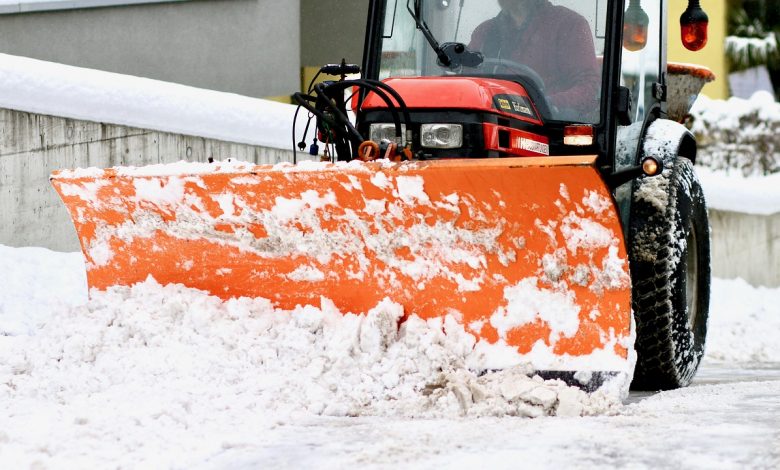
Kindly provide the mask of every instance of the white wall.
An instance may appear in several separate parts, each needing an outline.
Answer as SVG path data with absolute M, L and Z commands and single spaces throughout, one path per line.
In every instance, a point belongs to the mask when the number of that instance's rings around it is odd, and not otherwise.
M 780 213 L 769 215 L 748 214 L 718 210 L 710 210 L 710 219 L 712 234 L 712 267 L 714 276 L 726 279 L 741 278 L 755 286 L 780 287 Z

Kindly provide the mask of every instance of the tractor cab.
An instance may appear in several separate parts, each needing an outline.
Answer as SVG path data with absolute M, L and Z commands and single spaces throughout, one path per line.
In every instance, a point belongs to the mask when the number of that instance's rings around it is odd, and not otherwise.
M 423 86 L 434 92 L 423 96 L 410 95 L 412 108 L 440 106 L 439 93 L 458 98 L 453 107 L 490 112 L 531 123 L 561 121 L 586 124 L 598 124 L 602 85 L 607 3 L 602 1 L 566 2 L 526 2 L 533 6 L 521 5 L 525 2 L 498 1 L 478 2 L 471 0 L 457 3 L 439 1 L 417 2 L 391 1 L 385 11 L 383 34 L 377 55 L 371 50 L 369 60 L 378 61 L 378 78 L 391 81 L 396 87 L 409 88 L 410 78 L 431 77 L 458 78 L 451 81 L 423 81 Z
M 393 119 L 392 107 L 376 93 L 365 93 L 358 109 L 357 131 L 372 142 L 399 140 L 399 145 L 408 145 L 415 159 L 527 156 L 598 155 L 601 166 L 615 172 L 621 169 L 620 155 L 637 154 L 639 139 L 630 137 L 638 132 L 619 128 L 645 127 L 646 120 L 664 116 L 667 110 L 666 1 L 615 0 L 379 0 L 371 3 L 363 67 L 364 78 L 382 81 L 402 96 L 411 122 L 395 122 L 404 118 Z M 697 38 L 706 40 L 706 29 L 699 28 L 688 35 Z

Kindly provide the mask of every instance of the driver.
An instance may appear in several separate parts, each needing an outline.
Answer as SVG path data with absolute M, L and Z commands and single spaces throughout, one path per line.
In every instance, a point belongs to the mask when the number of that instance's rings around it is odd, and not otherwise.
M 565 115 L 575 113 L 574 117 L 595 112 L 598 108 L 598 95 L 600 87 L 600 73 L 590 26 L 584 17 L 566 7 L 553 5 L 547 0 L 498 0 L 501 11 L 496 17 L 486 21 L 475 29 L 468 49 L 481 51 L 488 59 L 503 59 L 525 65 L 537 72 L 544 81 L 548 101 Z M 506 65 L 507 73 L 512 73 L 512 65 Z

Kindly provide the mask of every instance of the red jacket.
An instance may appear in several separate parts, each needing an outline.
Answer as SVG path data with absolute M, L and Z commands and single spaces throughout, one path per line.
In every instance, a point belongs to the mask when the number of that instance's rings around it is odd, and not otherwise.
M 598 109 L 601 74 L 599 62 L 596 57 L 592 31 L 587 20 L 577 13 L 563 6 L 555 6 L 545 0 L 533 14 L 519 28 L 507 13 L 502 12 L 498 16 L 483 23 L 474 30 L 469 49 L 482 51 L 488 58 L 502 58 L 526 65 L 535 70 L 544 79 L 548 99 L 550 103 L 564 111 L 568 108 L 579 113 L 591 113 Z

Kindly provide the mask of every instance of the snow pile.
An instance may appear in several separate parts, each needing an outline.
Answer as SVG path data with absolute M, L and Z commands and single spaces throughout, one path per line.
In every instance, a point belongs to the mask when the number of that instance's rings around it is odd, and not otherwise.
M 474 353 L 474 339 L 450 319 L 425 322 L 413 316 L 397 328 L 403 312 L 399 304 L 384 302 L 363 316 L 343 315 L 325 300 L 321 308 L 305 307 L 289 312 L 274 310 L 266 299 L 224 301 L 181 286 L 161 286 L 150 280 L 130 288 L 116 288 L 104 293 L 95 293 L 87 305 L 59 310 L 34 335 L 0 336 L 0 443 L 5 463 L 17 468 L 38 461 L 54 465 L 105 465 L 109 456 L 121 460 L 110 464 L 120 466 L 153 461 L 163 467 L 162 455 L 181 466 L 190 459 L 203 460 L 246 431 L 303 415 L 434 417 L 485 416 L 539 417 L 549 415 L 573 416 L 615 413 L 621 408 L 619 397 L 603 392 L 588 394 L 559 382 L 527 377 L 523 367 L 478 376 L 466 368 Z
M 764 175 L 780 172 L 780 103 L 775 103 L 773 98 L 768 92 L 758 92 L 749 100 L 733 98 L 726 101 L 710 99 L 701 95 L 692 108 L 693 126 L 692 130 L 697 138 L 700 152 L 697 160 L 697 164 L 717 170 L 734 170 L 746 176 L 753 175 Z
M 13 248 L 0 245 L 0 272 L 4 281 L 0 290 L 0 335 L 14 335 L 33 334 L 38 326 L 50 318 L 53 312 L 61 311 L 73 306 L 82 305 L 87 301 L 87 285 L 84 262 L 80 253 L 60 253 L 41 248 Z
M 2 359 L 17 394 L 27 384 L 39 391 L 47 387 L 59 372 L 68 371 L 54 387 L 97 392 L 123 381 L 155 389 L 172 385 L 172 390 L 187 382 L 190 395 L 200 388 L 191 382 L 224 383 L 228 395 L 250 391 L 258 401 L 254 405 L 287 413 L 302 410 L 331 416 L 388 415 L 418 416 L 465 415 L 500 415 L 539 416 L 561 412 L 578 415 L 602 412 L 612 406 L 605 395 L 587 396 L 560 383 L 527 378 L 525 367 L 480 377 L 467 371 L 467 366 L 479 360 L 474 338 L 451 318 L 424 321 L 414 316 L 399 325 L 404 308 L 386 300 L 364 315 L 343 314 L 324 298 L 322 308 L 302 307 L 290 312 L 275 310 L 266 299 L 241 299 L 224 302 L 198 291 L 175 285 L 161 286 L 152 280 L 135 286 L 114 288 L 105 293 L 95 292 L 89 304 L 58 313 L 32 336 L 7 337 Z
M 709 99 L 701 95 L 691 111 L 694 120 L 692 129 L 698 141 L 697 174 L 701 182 L 710 209 L 765 215 L 780 213 L 780 106 L 767 92 L 757 92 L 749 101 L 733 97 L 727 101 Z
M 0 54 L 0 107 L 29 112 L 150 129 L 281 149 L 291 149 L 292 125 L 296 107 L 291 105 L 138 77 L 70 66 L 4 54 Z M 301 119 L 300 135 L 305 120 Z
M 712 289 L 711 308 L 705 359 L 712 361 L 734 363 L 752 363 L 757 362 L 780 363 L 780 342 L 778 338 L 780 330 L 780 315 L 777 307 L 780 303 L 780 289 L 755 288 L 742 280 L 724 280 L 714 279 Z
M 395 420 L 335 421 L 311 416 L 444 417 L 447 421 L 397 421 L 399 436 L 433 422 L 436 429 L 453 427 L 457 442 L 466 430 L 508 421 L 448 419 L 463 416 L 521 416 L 614 414 L 638 417 L 668 413 L 672 416 L 711 400 L 701 400 L 698 386 L 623 408 L 605 394 L 588 395 L 559 383 L 526 378 L 523 368 L 478 377 L 466 369 L 472 339 L 451 324 L 427 323 L 413 317 L 397 330 L 400 306 L 385 302 L 364 316 L 342 315 L 326 302 L 319 308 L 300 308 L 291 312 L 274 311 L 265 300 L 237 300 L 226 302 L 177 286 L 162 287 L 152 282 L 97 295 L 86 303 L 81 253 L 61 254 L 42 249 L 0 248 L 0 269 L 12 283 L 0 292 L 0 458 L 5 468 L 138 468 L 183 468 L 214 460 L 235 468 L 237 455 L 270 445 L 268 452 L 283 452 L 289 444 L 276 442 L 283 435 L 297 443 L 320 425 L 329 429 L 321 441 L 352 435 L 342 430 L 372 428 Z M 780 289 L 756 289 L 740 281 L 714 281 L 706 361 L 731 363 L 760 361 L 780 363 L 780 318 L 776 315 Z M 577 434 L 603 432 L 603 424 L 584 430 L 570 420 L 534 422 L 533 435 L 551 427 L 556 435 L 574 426 Z M 506 428 L 501 426 L 495 442 L 504 442 Z M 731 385 L 712 391 L 728 393 L 736 389 Z M 680 406 L 680 396 L 691 398 Z M 512 420 L 513 433 L 520 430 Z

